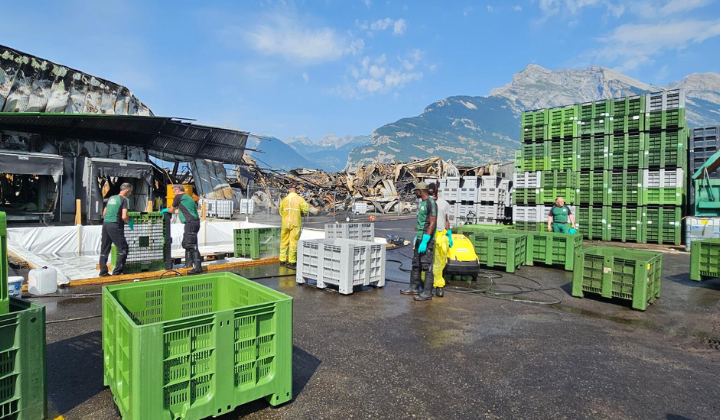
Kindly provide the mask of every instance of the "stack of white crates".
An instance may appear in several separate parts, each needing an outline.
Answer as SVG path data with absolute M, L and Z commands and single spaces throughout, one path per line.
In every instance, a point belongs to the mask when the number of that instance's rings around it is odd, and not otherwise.
M 478 195 L 476 209 L 478 223 L 493 224 L 503 223 L 505 220 L 506 197 L 508 192 L 502 183 L 502 178 L 495 176 L 486 175 L 482 177 L 481 185 L 478 191 Z
M 366 202 L 356 202 L 352 204 L 352 209 L 351 209 L 353 214 L 366 214 L 368 209 L 368 203 Z
M 241 199 L 240 202 L 240 209 L 239 213 L 242 214 L 254 214 L 254 208 L 255 202 L 251 199 Z
M 440 197 L 448 201 L 451 207 L 450 216 L 451 225 L 483 223 L 496 224 L 504 223 L 509 213 L 510 199 L 510 191 L 513 181 L 495 176 L 466 176 L 464 177 L 450 177 L 439 180 Z
M 198 204 L 200 209 L 202 209 L 202 205 L 205 204 L 205 208 L 206 216 L 209 217 L 214 218 L 231 219 L 233 215 L 234 209 L 234 200 L 206 199 L 201 199 Z
M 296 282 L 302 284 L 306 283 L 310 280 L 315 280 L 317 288 L 324 289 L 328 285 L 336 285 L 340 293 L 345 295 L 352 294 L 354 286 L 371 285 L 384 288 L 385 281 L 386 245 L 374 243 L 374 223 L 334 223 L 325 225 L 325 233 L 326 239 L 304 240 L 299 241 L 298 252 Z

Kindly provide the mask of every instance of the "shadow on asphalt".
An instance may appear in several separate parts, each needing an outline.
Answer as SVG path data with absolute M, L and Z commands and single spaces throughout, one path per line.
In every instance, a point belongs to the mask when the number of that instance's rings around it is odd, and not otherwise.
M 65 413 L 82 404 L 104 390 L 103 377 L 102 337 L 101 331 L 96 331 L 47 345 L 47 373 L 48 395 L 51 405 L 61 413 Z M 94 373 L 88 376 L 88 372 Z
M 715 290 L 720 291 L 720 279 L 717 279 L 709 277 L 703 277 L 703 280 L 701 282 L 690 280 L 689 273 L 684 273 L 665 277 L 666 279 L 686 286 L 703 288 L 711 290 Z
M 293 389 L 293 400 L 302 392 L 317 370 L 322 361 L 304 350 L 294 345 L 293 346 L 293 379 L 292 383 Z M 272 406 L 263 398 L 243 405 L 232 412 L 217 418 L 219 420 L 235 420 L 243 417 L 255 412 L 263 410 Z M 286 404 L 292 404 L 292 400 Z

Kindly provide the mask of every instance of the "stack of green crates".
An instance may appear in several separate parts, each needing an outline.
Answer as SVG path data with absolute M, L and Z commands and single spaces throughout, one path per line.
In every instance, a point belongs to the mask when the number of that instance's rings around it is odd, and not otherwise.
M 261 256 L 266 257 L 276 257 L 279 255 L 280 235 L 280 227 L 266 227 L 264 228 L 247 228 L 234 230 L 234 256 L 255 259 L 259 259 Z
M 648 304 L 654 302 L 660 295 L 662 260 L 662 254 L 653 252 L 641 251 L 615 247 L 592 247 L 576 253 L 573 277 L 572 295 L 576 297 L 583 297 L 585 293 L 598 294 L 606 298 L 618 298 L 632 301 L 632 308 L 640 310 L 646 310 Z
M 515 228 L 513 226 L 501 225 L 475 224 L 469 224 L 465 225 L 458 225 L 452 229 L 454 234 L 461 234 L 467 237 L 474 233 L 489 231 L 500 230 L 510 230 Z
M 468 238 L 473 245 L 480 264 L 492 268 L 499 268 L 503 269 L 507 272 L 512 273 L 526 263 L 527 240 L 527 234 L 522 232 L 518 232 L 511 230 L 487 230 L 485 231 L 478 231 L 470 234 Z
M 690 279 L 696 281 L 701 281 L 703 277 L 714 278 L 720 278 L 720 239 L 704 239 L 692 241 L 691 250 Z
M 542 187 L 514 189 L 513 202 L 517 205 L 552 204 L 557 196 L 564 196 L 566 204 L 578 206 L 576 217 L 580 233 L 587 239 L 644 243 L 679 244 L 686 197 L 687 162 L 689 131 L 685 120 L 684 95 L 681 89 L 650 94 L 526 112 L 522 116 L 522 145 L 516 166 L 523 172 L 542 171 Z M 666 184 L 669 177 L 680 183 Z M 543 130 L 538 127 L 542 123 L 546 124 Z
M 159 212 L 127 212 L 135 227 L 130 231 L 129 224 L 125 224 L 125 237 L 128 243 L 129 251 L 124 270 L 125 274 L 162 270 L 167 269 L 166 263 L 169 259 L 171 235 L 169 231 L 170 227 L 170 216 Z M 111 267 L 116 265 L 118 250 L 113 244 L 111 254 Z
M 540 263 L 548 265 L 562 265 L 566 271 L 572 271 L 574 266 L 575 259 L 575 255 L 582 250 L 583 238 L 580 234 L 569 234 L 546 232 L 535 232 L 533 233 L 528 233 L 527 238 L 526 265 L 532 265 L 535 263 Z
M 8 313 L 9 309 L 8 288 L 8 282 L 9 272 L 7 256 L 7 230 L 6 213 L 0 211 L 0 315 Z
M 166 419 L 196 420 L 221 416 L 248 402 L 265 397 L 273 407 L 292 400 L 292 298 L 281 293 L 231 273 L 218 273 L 103 287 L 102 317 L 104 384 L 110 388 L 123 420 Z

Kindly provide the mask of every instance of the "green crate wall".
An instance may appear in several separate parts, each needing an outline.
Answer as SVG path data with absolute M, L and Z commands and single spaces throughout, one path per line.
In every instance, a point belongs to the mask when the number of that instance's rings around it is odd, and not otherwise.
M 630 171 L 612 172 L 607 172 L 608 187 L 606 191 L 605 205 L 631 206 L 638 206 L 642 204 L 643 195 L 642 180 L 642 174 L 637 170 L 628 170 Z
M 613 116 L 615 117 L 640 115 L 645 113 L 645 105 L 646 99 L 645 95 L 640 95 L 636 96 L 616 99 L 613 100 Z
M 573 276 L 572 296 L 583 297 L 585 293 L 598 294 L 607 298 L 618 298 L 632 301 L 632 308 L 639 310 L 646 310 L 648 304 L 653 302 L 660 297 L 662 262 L 662 254 L 658 253 L 613 247 L 593 247 L 577 252 Z
M 548 141 L 544 143 L 546 147 L 546 152 L 544 168 L 545 171 L 558 171 L 575 170 L 577 163 L 575 158 L 576 154 L 576 142 L 572 139 L 564 139 L 560 140 Z
M 547 125 L 548 121 L 548 109 L 542 109 L 540 110 L 524 112 L 521 117 L 521 128 L 533 126 L 540 126 Z
M 528 172 L 541 171 L 545 169 L 546 149 L 545 143 L 523 143 L 521 146 L 521 163 L 520 167 L 522 172 Z
M 614 117 L 610 117 L 610 126 L 609 132 L 618 134 L 621 133 L 626 133 L 641 132 L 645 130 L 645 117 L 641 114 L 636 115 L 629 115 Z
M 691 248 L 690 279 L 696 281 L 701 281 L 703 277 L 712 278 L 716 278 L 720 277 L 720 239 L 704 239 L 692 241 Z
M 589 171 L 604 170 L 607 165 L 608 149 L 608 136 L 596 136 L 585 138 L 575 139 L 576 143 L 576 156 L 577 162 L 575 166 L 578 171 Z
M 680 108 L 676 109 L 651 112 L 645 114 L 646 121 L 645 123 L 646 129 L 650 131 L 657 130 L 666 130 L 686 128 L 686 116 L 684 108 Z
M 11 420 L 32 420 L 43 419 L 47 417 L 46 370 L 46 326 L 45 307 L 36 303 L 10 297 L 8 313 L 0 315 L 0 390 L 0 418 Z
M 576 197 L 576 188 L 549 188 L 547 189 L 541 189 L 540 192 L 540 200 L 539 198 L 541 204 L 551 204 L 555 203 L 557 197 L 563 197 L 566 204 L 571 205 L 577 204 Z
M 506 272 L 513 273 L 518 268 L 525 264 L 526 259 L 527 241 L 527 234 L 521 232 L 507 231 L 486 231 L 472 233 L 468 238 L 473 244 L 476 253 L 482 265 L 493 268 L 503 268 Z
M 545 140 L 546 136 L 546 132 L 547 126 L 541 125 L 526 127 L 523 128 L 522 137 L 522 142 L 541 142 Z
M 514 227 L 505 225 L 495 225 L 471 224 L 466 225 L 461 225 L 453 227 L 453 234 L 461 234 L 467 237 L 475 233 L 488 231 L 501 230 L 514 229 Z
M 518 189 L 513 189 L 513 204 L 518 205 L 529 204 L 537 204 L 539 197 L 540 189 L 531 189 L 522 188 Z
M 673 167 L 686 169 L 688 162 L 688 132 L 684 129 L 667 131 L 654 132 L 646 134 L 647 167 L 652 168 L 658 168 Z
M 576 200 L 576 204 L 581 205 L 598 206 L 602 206 L 606 200 L 607 178 L 607 171 L 597 171 L 593 172 L 580 172 L 576 174 L 577 179 Z
M 7 231 L 6 212 L 0 212 L 0 315 L 8 313 L 9 307 L 8 284 L 8 280 L 9 272 L 7 256 Z
M 685 188 L 643 188 L 642 193 L 642 205 L 659 205 L 682 206 L 685 202 Z
M 266 228 L 256 228 L 234 229 L 234 256 L 255 259 L 259 259 L 261 255 L 268 257 L 274 257 L 279 255 L 280 231 L 280 227 L 270 227 Z
M 642 227 L 644 239 L 643 243 L 651 243 L 677 245 L 681 245 L 681 235 L 682 209 L 679 207 L 646 207 L 643 211 L 643 225 Z
M 625 170 L 643 168 L 647 167 L 645 148 L 645 133 L 624 133 L 607 136 L 608 152 L 608 158 L 606 162 L 606 169 L 611 170 Z
M 584 119 L 579 122 L 579 136 L 602 136 L 613 133 L 613 129 L 610 117 L 600 117 L 598 118 L 593 118 L 589 120 L 584 120 Z
M 102 320 L 104 384 L 110 388 L 123 420 L 160 419 L 196 420 L 220 416 L 232 411 L 238 406 L 264 397 L 274 406 L 292 400 L 292 298 L 276 291 L 231 273 L 215 273 L 186 277 L 109 286 L 103 288 Z
M 579 231 L 585 239 L 594 240 L 603 240 L 603 236 L 605 231 L 605 218 L 604 207 L 577 207 L 576 222 Z
M 562 265 L 566 271 L 572 271 L 574 266 L 575 254 L 582 249 L 583 239 L 580 234 L 569 234 L 546 232 L 538 232 L 534 233 L 529 233 L 527 239 L 526 265 L 533 265 L 533 263 L 540 263 L 548 265 Z
M 536 232 L 545 231 L 547 228 L 547 223 L 539 222 L 515 222 L 514 226 L 515 230 L 525 232 Z
M 548 126 L 546 131 L 547 139 L 555 139 L 572 138 L 577 137 L 579 132 L 578 130 L 579 108 L 575 105 L 558 108 L 553 108 L 548 110 Z
M 516 150 L 514 156 L 514 168 L 516 172 L 520 172 L 521 171 L 522 163 L 522 150 Z
M 608 207 L 606 213 L 605 240 L 611 241 L 632 242 L 637 242 L 642 240 L 643 214 L 643 208 L 631 207 Z
M 562 171 L 553 171 L 543 172 L 540 184 L 543 189 L 559 188 L 576 188 L 578 180 L 577 179 L 577 174 L 575 171 L 566 170 Z

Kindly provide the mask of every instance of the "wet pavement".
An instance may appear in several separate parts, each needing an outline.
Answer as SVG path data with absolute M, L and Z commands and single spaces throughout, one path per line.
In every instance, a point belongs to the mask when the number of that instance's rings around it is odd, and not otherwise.
M 238 273 L 294 297 L 293 401 L 275 409 L 262 400 L 241 407 L 221 419 L 343 419 L 347 418 L 440 419 L 718 419 L 718 379 L 720 375 L 720 279 L 697 283 L 688 279 L 689 254 L 670 250 L 664 254 L 661 298 L 644 312 L 632 310 L 627 302 L 590 297 L 579 299 L 570 296 L 571 273 L 547 267 L 524 267 L 513 274 L 490 270 L 474 284 L 453 281 L 454 291 L 426 303 L 398 294 L 408 277 L 397 262 L 388 262 L 386 288 L 363 287 L 350 296 L 295 283 L 294 272 L 276 265 L 247 269 Z M 61 414 L 67 419 L 120 419 L 110 391 L 103 386 L 100 317 L 64 322 L 55 321 L 101 315 L 100 287 L 72 288 L 53 297 L 32 299 L 47 306 L 48 393 L 51 419 Z M 412 237 L 413 219 L 376 222 L 376 234 Z M 409 268 L 410 248 L 388 251 L 388 258 L 405 262 L 402 268 Z

